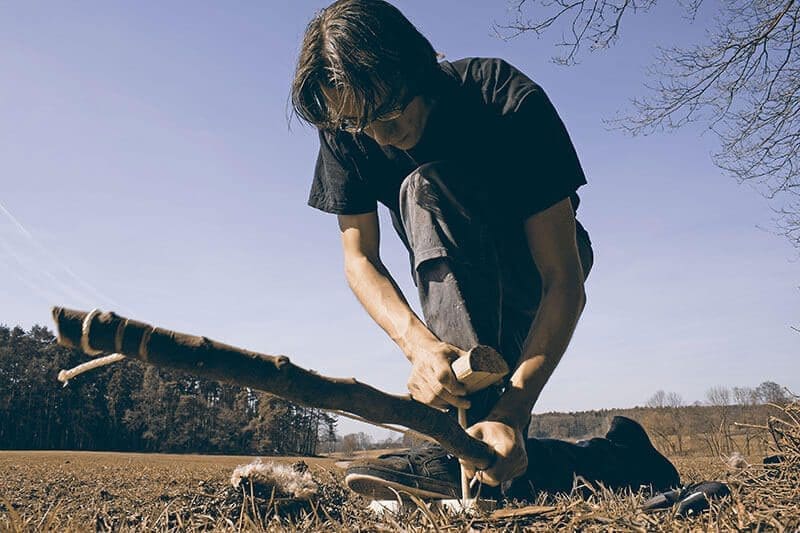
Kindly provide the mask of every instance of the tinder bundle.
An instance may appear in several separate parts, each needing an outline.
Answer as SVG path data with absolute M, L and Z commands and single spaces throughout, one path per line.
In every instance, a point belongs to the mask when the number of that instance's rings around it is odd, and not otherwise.
M 291 466 L 271 461 L 263 462 L 260 458 L 248 464 L 236 467 L 231 476 L 231 483 L 234 488 L 239 488 L 243 481 L 248 481 L 261 489 L 274 490 L 276 497 L 291 497 L 303 500 L 307 500 L 316 495 L 319 488 L 304 463 L 299 463 Z

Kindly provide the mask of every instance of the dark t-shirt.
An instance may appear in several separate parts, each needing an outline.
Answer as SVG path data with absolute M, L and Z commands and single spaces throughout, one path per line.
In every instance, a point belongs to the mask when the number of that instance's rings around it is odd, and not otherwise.
M 432 86 L 438 99 L 419 144 L 407 151 L 388 146 L 381 146 L 364 134 L 320 131 L 320 148 L 308 204 L 313 207 L 334 214 L 359 214 L 375 211 L 378 201 L 388 207 L 394 218 L 398 217 L 399 189 L 403 179 L 422 164 L 433 161 L 447 161 L 465 168 L 463 178 L 490 226 L 501 229 L 520 225 L 527 218 L 570 196 L 575 209 L 578 204 L 576 189 L 587 182 L 564 125 L 541 87 L 502 59 L 468 58 L 441 64 L 441 76 Z

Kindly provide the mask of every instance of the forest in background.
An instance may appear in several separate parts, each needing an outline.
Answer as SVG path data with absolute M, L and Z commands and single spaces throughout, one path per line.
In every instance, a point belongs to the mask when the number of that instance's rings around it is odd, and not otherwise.
M 336 418 L 317 409 L 304 408 L 258 391 L 199 379 L 128 360 L 76 377 L 65 386 L 56 380 L 60 370 L 71 368 L 88 360 L 81 352 L 59 346 L 52 332 L 37 325 L 27 332 L 18 327 L 10 328 L 0 325 L 0 449 L 54 449 L 276 455 L 315 455 L 319 445 L 335 438 Z
M 725 456 L 737 451 L 747 456 L 767 454 L 769 433 L 764 430 L 770 416 L 780 416 L 781 410 L 777 407 L 786 405 L 790 400 L 789 394 L 772 382 L 765 382 L 767 388 L 778 387 L 780 398 L 766 401 L 757 397 L 744 403 L 737 403 L 732 395 L 727 403 L 713 403 L 709 400 L 688 405 L 650 405 L 625 409 L 614 409 L 567 413 L 549 413 L 533 415 L 529 432 L 532 437 L 577 440 L 605 435 L 613 416 L 619 415 L 634 419 L 644 426 L 655 445 L 670 456 L 692 455 Z M 720 386 L 710 390 L 728 390 Z
M 0 449 L 54 449 L 262 455 L 314 455 L 333 451 L 352 452 L 365 449 L 402 447 L 414 442 L 407 436 L 396 436 L 377 441 L 364 432 L 337 436 L 337 417 L 317 409 L 302 407 L 264 393 L 167 371 L 135 361 L 123 361 L 73 379 L 65 388 L 56 380 L 59 371 L 87 361 L 79 351 L 57 346 L 53 332 L 37 325 L 27 331 L 0 325 Z M 574 440 L 604 435 L 612 416 L 623 414 L 642 423 L 661 450 L 673 455 L 696 453 L 719 455 L 737 451 L 750 455 L 764 451 L 763 432 L 759 429 L 776 410 L 773 406 L 788 403 L 792 396 L 777 383 L 766 381 L 755 387 L 712 387 L 704 400 L 687 406 L 678 394 L 658 390 L 642 407 L 533 415 L 529 435 Z

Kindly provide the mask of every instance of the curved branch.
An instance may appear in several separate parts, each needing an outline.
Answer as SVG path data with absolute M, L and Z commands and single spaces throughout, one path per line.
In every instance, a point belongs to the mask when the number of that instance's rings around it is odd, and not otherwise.
M 198 336 L 189 335 L 155 327 L 108 312 L 97 315 L 88 326 L 88 348 L 106 353 L 116 352 L 158 366 L 182 371 L 205 378 L 257 389 L 309 407 L 347 411 L 373 422 L 398 424 L 427 435 L 438 441 L 445 450 L 482 468 L 490 466 L 496 455 L 487 444 L 468 435 L 458 424 L 455 418 L 405 396 L 390 395 L 352 379 L 329 378 L 296 366 L 286 356 L 271 356 L 241 349 Z M 89 312 L 54 307 L 52 311 L 57 328 L 59 345 L 80 349 L 84 322 Z

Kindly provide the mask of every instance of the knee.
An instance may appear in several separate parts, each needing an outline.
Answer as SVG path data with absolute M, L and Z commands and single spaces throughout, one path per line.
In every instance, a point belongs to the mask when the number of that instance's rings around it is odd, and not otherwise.
M 411 216 L 414 211 L 427 213 L 442 219 L 471 219 L 473 209 L 469 208 L 468 193 L 459 187 L 453 188 L 453 184 L 459 185 L 459 173 L 452 163 L 443 161 L 438 161 L 423 164 L 405 178 L 401 185 L 399 202 L 401 210 L 401 216 L 405 218 Z
M 403 180 L 400 189 L 400 201 L 418 205 L 424 205 L 432 199 L 441 196 L 439 193 L 444 187 L 442 177 L 446 163 L 440 162 L 431 162 L 421 165 L 416 169 Z

